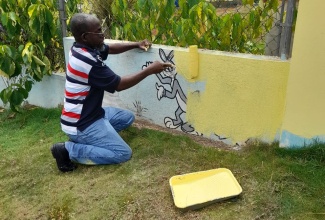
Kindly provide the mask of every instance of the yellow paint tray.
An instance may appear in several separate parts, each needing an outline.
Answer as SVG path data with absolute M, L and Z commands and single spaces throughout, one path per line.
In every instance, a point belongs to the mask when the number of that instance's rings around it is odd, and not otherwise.
M 169 181 L 174 201 L 175 206 L 181 209 L 194 209 L 201 208 L 212 203 L 231 198 L 238 196 L 242 191 L 242 189 L 230 170 L 225 168 L 220 168 L 181 175 L 171 177 Z

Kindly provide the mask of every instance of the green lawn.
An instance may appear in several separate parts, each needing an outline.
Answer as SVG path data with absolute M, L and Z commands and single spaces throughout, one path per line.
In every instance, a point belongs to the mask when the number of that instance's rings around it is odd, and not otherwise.
M 131 160 L 121 165 L 91 166 L 79 165 L 75 172 L 62 174 L 58 171 L 49 149 L 54 142 L 68 140 L 61 131 L 59 122 L 60 110 L 36 108 L 17 115 L 1 109 L 0 121 L 0 219 L 75 219 L 79 220 L 102 219 L 167 219 L 269 219 L 325 219 L 325 145 L 315 143 L 313 147 L 297 150 L 279 149 L 276 143 L 270 145 L 256 142 L 239 151 L 235 151 L 200 145 L 187 136 L 182 136 L 149 129 L 132 127 L 121 133 L 122 137 L 129 143 L 134 153 Z M 231 170 L 243 189 L 242 194 L 236 199 L 215 203 L 199 210 L 182 211 L 175 207 L 169 184 L 171 176 L 216 168 L 227 168 Z

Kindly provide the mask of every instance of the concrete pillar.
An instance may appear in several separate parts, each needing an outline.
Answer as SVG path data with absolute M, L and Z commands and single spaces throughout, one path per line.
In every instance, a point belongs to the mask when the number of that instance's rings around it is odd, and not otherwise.
M 312 0 L 314 1 L 302 0 L 299 4 L 298 14 L 290 68 L 286 101 L 286 105 L 280 140 L 280 146 L 287 147 L 301 147 L 307 144 L 313 143 L 314 139 L 325 143 L 325 64 L 325 19 L 320 19 L 324 17 L 325 0 Z

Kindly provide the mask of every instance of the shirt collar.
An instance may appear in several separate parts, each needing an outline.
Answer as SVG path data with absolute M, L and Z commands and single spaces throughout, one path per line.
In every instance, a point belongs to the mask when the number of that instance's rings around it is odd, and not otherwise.
M 75 42 L 74 41 L 73 46 L 79 48 L 83 48 L 87 49 L 88 52 L 93 52 L 99 55 L 100 55 L 100 52 L 96 49 L 94 49 L 84 44 L 78 43 L 79 42 Z

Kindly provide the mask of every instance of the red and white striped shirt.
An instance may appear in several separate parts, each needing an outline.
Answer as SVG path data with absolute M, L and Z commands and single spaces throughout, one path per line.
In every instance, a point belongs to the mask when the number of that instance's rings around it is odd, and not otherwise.
M 66 75 L 65 91 L 64 106 L 62 110 L 61 121 L 61 128 L 65 133 L 75 135 L 78 129 L 82 131 L 95 121 L 103 117 L 104 115 L 104 111 L 102 107 L 102 103 L 104 95 L 104 91 L 114 93 L 119 83 L 121 78 L 112 71 L 103 61 L 107 59 L 109 49 L 109 45 L 105 45 L 105 50 L 101 52 L 90 48 L 84 45 L 78 43 L 74 43 L 70 51 Z

